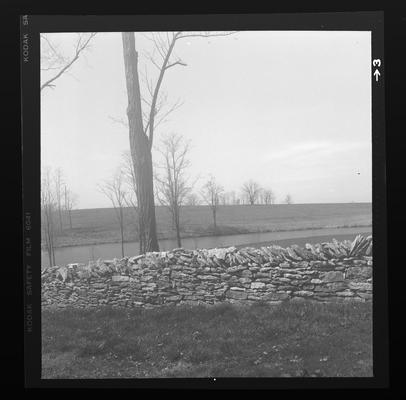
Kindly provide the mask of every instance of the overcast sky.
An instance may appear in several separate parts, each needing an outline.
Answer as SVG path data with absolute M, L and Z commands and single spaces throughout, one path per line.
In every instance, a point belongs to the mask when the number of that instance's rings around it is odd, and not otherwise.
M 176 54 L 188 65 L 170 68 L 165 75 L 163 85 L 170 104 L 180 99 L 184 104 L 170 115 L 170 120 L 158 127 L 155 136 L 157 145 L 163 135 L 173 132 L 181 135 L 190 142 L 191 177 L 200 177 L 196 191 L 212 173 L 226 190 L 239 192 L 242 184 L 251 178 L 274 191 L 278 203 L 289 193 L 295 203 L 370 202 L 372 198 L 371 87 L 371 32 L 256 31 L 242 32 L 227 37 L 183 39 L 176 44 Z M 78 195 L 78 208 L 111 207 L 109 201 L 98 189 L 98 184 L 110 178 L 122 160 L 122 154 L 129 149 L 128 129 L 109 118 L 125 119 L 127 102 L 121 37 L 121 33 L 99 33 L 94 39 L 91 50 L 74 65 L 68 74 L 55 81 L 56 88 L 43 90 L 41 96 L 41 165 L 62 169 L 68 186 Z M 151 44 L 142 34 L 136 34 L 136 44 L 140 53 L 140 68 L 154 78 L 153 67 L 142 54 Z M 50 38 L 66 54 L 71 53 L 75 34 L 51 34 Z

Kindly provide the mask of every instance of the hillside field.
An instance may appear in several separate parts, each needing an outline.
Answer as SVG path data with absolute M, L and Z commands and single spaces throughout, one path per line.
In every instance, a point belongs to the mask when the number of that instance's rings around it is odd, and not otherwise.
M 372 203 L 341 203 L 339 204 L 312 204 L 243 205 L 219 206 L 217 217 L 218 230 L 214 231 L 211 211 L 208 206 L 182 206 L 182 237 L 240 234 L 245 233 L 298 230 L 324 228 L 372 226 Z M 99 208 L 76 210 L 72 211 L 72 230 L 70 228 L 66 217 L 63 231 L 59 233 L 56 242 L 56 247 L 119 242 L 120 238 L 119 225 L 113 208 Z M 158 239 L 168 239 L 176 237 L 172 228 L 169 210 L 159 205 L 156 209 Z M 125 208 L 125 241 L 130 242 L 137 240 L 135 219 L 134 211 L 130 208 Z

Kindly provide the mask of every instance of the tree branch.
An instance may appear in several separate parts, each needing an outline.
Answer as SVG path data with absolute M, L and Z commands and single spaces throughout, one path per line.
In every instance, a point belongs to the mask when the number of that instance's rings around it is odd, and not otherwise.
M 70 68 L 79 57 L 82 52 L 88 47 L 90 40 L 97 34 L 94 32 L 92 32 L 84 43 L 82 43 L 82 37 L 81 35 L 76 45 L 75 54 L 71 60 L 54 76 L 41 85 L 40 89 L 41 91 L 45 88 L 47 87 L 56 86 L 50 84 L 55 81 L 57 79 L 65 72 Z M 47 40 L 43 35 L 42 37 L 46 40 Z M 55 51 L 52 46 L 50 47 Z
M 157 83 L 154 90 L 150 112 L 149 125 L 149 138 L 150 148 L 152 148 L 153 141 L 154 125 L 154 120 L 156 112 L 155 108 L 159 91 L 168 62 L 174 46 L 177 39 L 177 35 L 174 36 L 167 52 L 166 53 L 160 72 Z
M 166 69 L 168 69 L 176 65 L 186 66 L 188 65 L 180 60 L 177 61 L 167 65 L 165 68 Z

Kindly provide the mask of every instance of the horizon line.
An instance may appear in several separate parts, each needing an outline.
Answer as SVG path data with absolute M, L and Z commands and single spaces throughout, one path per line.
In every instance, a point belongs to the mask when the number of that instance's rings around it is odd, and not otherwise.
M 250 206 L 248 207 L 257 206 L 284 206 L 307 205 L 323 205 L 332 204 L 330 205 L 337 204 L 371 204 L 372 206 L 372 201 L 351 201 L 349 202 L 326 202 L 322 203 L 318 202 L 312 203 L 311 202 L 307 203 L 296 203 L 288 204 L 284 203 L 266 204 L 224 204 L 226 205 L 221 204 L 217 205 L 220 207 L 235 206 Z M 88 210 L 107 209 L 113 209 L 116 207 L 89 207 L 85 208 L 78 208 L 71 210 L 74 211 Z M 183 205 L 180 207 L 211 207 L 207 204 L 198 204 L 196 205 Z M 155 205 L 155 207 L 167 207 L 169 206 L 163 205 Z M 124 208 L 134 208 L 131 206 L 125 206 Z

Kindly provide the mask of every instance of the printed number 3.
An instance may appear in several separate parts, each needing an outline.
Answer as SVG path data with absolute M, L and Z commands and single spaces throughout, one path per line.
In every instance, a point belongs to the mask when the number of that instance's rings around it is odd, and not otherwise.
M 381 60 L 379 59 L 374 59 L 373 62 L 373 66 L 376 67 L 380 67 L 381 65 Z

